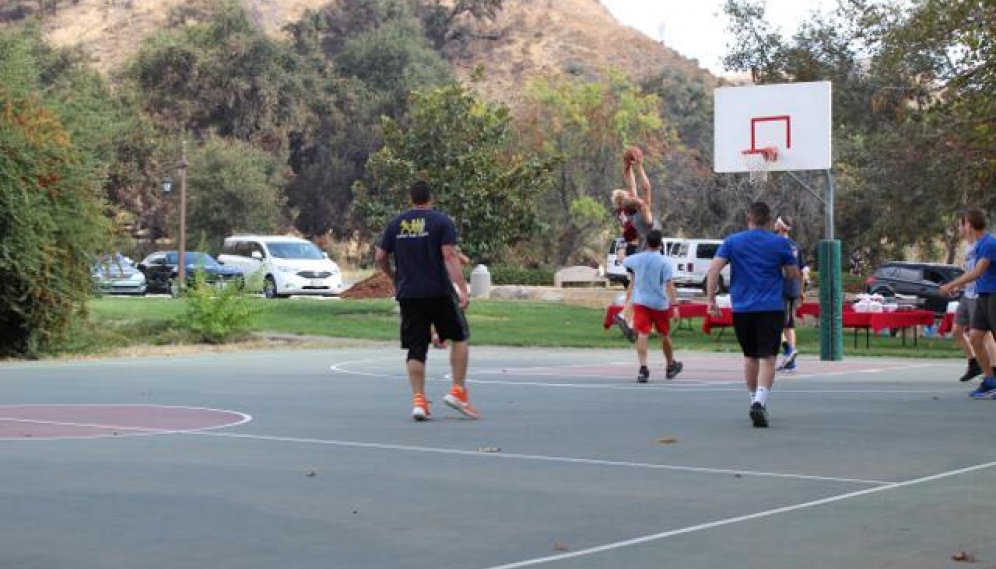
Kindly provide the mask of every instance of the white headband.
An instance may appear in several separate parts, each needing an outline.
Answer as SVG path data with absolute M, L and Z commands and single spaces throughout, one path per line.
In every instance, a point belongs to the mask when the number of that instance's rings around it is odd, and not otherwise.
M 776 219 L 775 225 L 777 226 L 775 227 L 780 226 L 786 230 L 789 231 L 791 230 L 791 226 L 790 226 L 785 222 L 784 222 L 780 216 Z

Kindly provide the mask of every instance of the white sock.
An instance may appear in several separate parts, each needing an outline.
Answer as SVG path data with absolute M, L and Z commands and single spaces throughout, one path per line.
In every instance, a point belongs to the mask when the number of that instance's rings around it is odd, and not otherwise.
M 762 405 L 766 405 L 767 398 L 770 392 L 770 389 L 762 387 L 759 387 L 753 400 L 762 404 Z
M 752 391 L 750 391 L 749 394 L 750 398 L 750 402 L 753 403 L 755 400 L 756 392 Z

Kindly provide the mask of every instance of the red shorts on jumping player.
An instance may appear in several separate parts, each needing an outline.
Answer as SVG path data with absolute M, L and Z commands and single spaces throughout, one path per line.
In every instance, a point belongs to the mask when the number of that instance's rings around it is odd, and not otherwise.
M 634 304 L 634 315 L 633 328 L 640 334 L 649 335 L 653 326 L 659 334 L 665 335 L 669 335 L 669 323 L 671 316 L 671 308 L 661 310 L 649 308 L 643 305 L 638 304 Z

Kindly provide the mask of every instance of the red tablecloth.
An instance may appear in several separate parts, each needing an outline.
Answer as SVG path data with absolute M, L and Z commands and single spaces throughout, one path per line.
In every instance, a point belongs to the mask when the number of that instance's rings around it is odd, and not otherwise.
M 944 336 L 952 331 L 954 322 L 954 318 L 955 314 L 950 312 L 945 314 L 939 326 L 938 331 L 939 335 Z
M 710 334 L 713 328 L 724 328 L 733 325 L 732 309 L 728 308 L 720 308 L 721 316 L 716 316 L 707 314 L 702 323 L 702 331 L 707 334 Z
M 921 310 L 913 310 L 911 311 L 900 311 L 889 313 L 863 313 L 848 311 L 842 313 L 843 326 L 854 328 L 869 328 L 876 333 L 886 329 L 895 329 L 921 325 L 928 326 L 934 323 L 935 314 L 931 311 Z
M 707 305 L 703 303 L 679 303 L 675 306 L 679 309 L 679 317 L 683 320 L 697 317 L 701 318 L 707 316 Z M 613 325 L 615 316 L 622 311 L 623 305 L 611 305 L 607 307 L 605 317 L 603 321 L 603 327 L 607 329 Z
M 803 302 L 796 307 L 796 316 L 800 318 L 804 316 L 809 315 L 816 317 L 820 317 L 820 304 L 817 302 Z

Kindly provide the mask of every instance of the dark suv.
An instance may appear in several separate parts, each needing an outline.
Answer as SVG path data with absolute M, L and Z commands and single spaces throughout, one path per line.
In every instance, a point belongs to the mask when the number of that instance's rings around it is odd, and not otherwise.
M 931 263 L 893 261 L 884 263 L 875 270 L 874 275 L 868 278 L 865 283 L 868 292 L 885 296 L 906 295 L 915 296 L 922 301 L 924 309 L 940 314 L 945 313 L 949 302 L 955 298 L 940 295 L 938 290 L 939 286 L 955 279 L 964 272 L 962 268 L 954 265 Z

